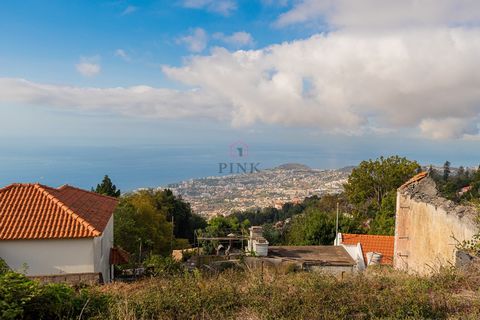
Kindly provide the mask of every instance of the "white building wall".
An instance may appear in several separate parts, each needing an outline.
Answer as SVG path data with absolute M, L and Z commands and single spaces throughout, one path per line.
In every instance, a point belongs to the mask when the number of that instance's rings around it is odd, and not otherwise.
M 101 272 L 103 277 L 104 282 L 110 282 L 110 267 L 109 260 L 110 250 L 113 246 L 113 214 L 108 223 L 101 236 L 93 239 L 94 246 L 94 268 L 95 272 Z
M 356 267 L 358 271 L 362 271 L 366 269 L 366 262 L 364 261 L 362 248 L 360 243 L 357 243 L 357 245 L 351 245 L 339 244 L 344 247 L 347 252 L 352 258 L 356 263 Z
M 24 265 L 27 265 L 26 274 L 31 276 L 40 275 L 49 275 L 71 273 L 89 273 L 96 272 L 94 264 L 94 247 L 92 238 L 87 238 L 83 239 L 66 239 L 32 240 L 4 240 L 0 241 L 0 256 L 12 269 L 23 272 Z

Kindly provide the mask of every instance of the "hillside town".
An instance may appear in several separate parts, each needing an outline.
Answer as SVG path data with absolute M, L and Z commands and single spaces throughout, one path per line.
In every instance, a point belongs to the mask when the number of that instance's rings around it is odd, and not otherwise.
M 480 320 L 480 0 L 109 0 L 85 1 L 47 0 L 2 1 L 0 13 L 0 301 L 0 320 L 422 320 Z
M 267 169 L 256 173 L 222 176 L 216 176 L 189 180 L 165 186 L 191 204 L 193 211 L 208 218 L 216 216 L 228 216 L 234 212 L 269 207 L 280 208 L 287 202 L 298 203 L 308 196 L 320 196 L 324 194 L 337 194 L 343 191 L 343 185 L 346 181 L 353 167 L 329 170 L 312 169 L 304 165 L 296 164 L 287 164 L 271 169 Z

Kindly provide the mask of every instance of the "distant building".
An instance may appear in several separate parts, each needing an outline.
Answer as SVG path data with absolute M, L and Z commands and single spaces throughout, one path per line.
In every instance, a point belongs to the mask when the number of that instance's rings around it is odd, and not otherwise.
M 110 257 L 110 252 L 113 245 L 113 213 L 117 204 L 117 199 L 65 185 L 57 189 L 38 184 L 13 184 L 0 190 L 0 255 L 13 270 L 20 270 L 26 267 L 25 271 L 28 276 L 55 276 L 71 274 L 96 274 L 106 282 L 110 281 L 110 260 L 114 263 L 118 262 L 121 257 L 114 249 L 114 256 Z
M 357 269 L 362 270 L 371 265 L 386 265 L 393 266 L 394 244 L 394 236 L 375 235 L 357 234 L 338 233 L 338 234 L 335 240 L 335 245 L 343 246 L 357 264 Z

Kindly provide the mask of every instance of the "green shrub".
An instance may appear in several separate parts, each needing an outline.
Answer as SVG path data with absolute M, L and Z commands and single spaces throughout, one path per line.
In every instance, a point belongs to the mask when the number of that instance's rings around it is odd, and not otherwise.
M 150 255 L 144 262 L 145 267 L 146 267 L 149 275 L 156 276 L 160 276 L 181 274 L 185 271 L 182 263 L 175 260 L 171 257 L 165 257 L 158 255 Z
M 10 271 L 8 271 L 0 276 L 0 318 L 5 320 L 22 318 L 24 313 L 25 306 L 35 297 L 39 294 L 39 286 L 37 282 L 30 280 L 23 275 Z
M 24 275 L 13 272 L 8 272 L 0 276 L 0 319 L 4 320 L 17 319 L 77 319 L 81 313 L 83 319 L 88 319 L 101 316 L 108 309 L 109 299 L 109 295 L 87 288 L 76 290 L 72 287 L 66 284 L 47 284 L 43 285 L 35 281 L 29 279 Z

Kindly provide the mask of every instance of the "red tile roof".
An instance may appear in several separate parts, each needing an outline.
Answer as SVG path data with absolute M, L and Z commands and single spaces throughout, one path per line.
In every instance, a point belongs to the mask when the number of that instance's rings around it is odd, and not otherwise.
M 38 184 L 13 184 L 0 190 L 0 240 L 33 239 L 82 238 L 99 236 L 104 230 L 114 211 L 118 201 L 117 199 L 65 185 L 57 189 Z
M 389 265 L 393 265 L 394 245 L 394 236 L 374 235 L 356 234 L 352 234 L 342 233 L 342 244 L 349 245 L 356 245 L 360 243 L 362 248 L 364 261 L 367 265 L 367 258 L 366 254 L 370 252 L 382 253 L 382 258 L 379 264 Z

